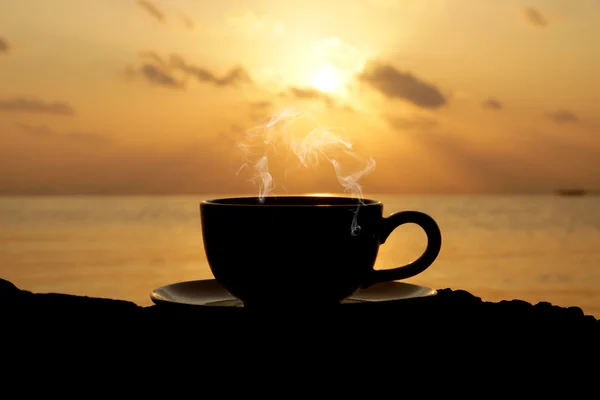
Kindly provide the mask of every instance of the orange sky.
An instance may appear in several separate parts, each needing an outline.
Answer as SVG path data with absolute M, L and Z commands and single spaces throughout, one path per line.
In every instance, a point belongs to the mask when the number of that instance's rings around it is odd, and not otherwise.
M 266 154 L 276 193 L 343 191 L 331 160 L 339 161 L 343 177 L 351 177 L 372 157 L 377 167 L 359 180 L 365 192 L 455 193 L 460 192 L 538 192 L 566 186 L 600 187 L 600 3 L 596 0 L 327 0 L 200 1 L 196 0 L 20 0 L 0 3 L 0 193 L 229 193 L 258 191 L 258 185 L 248 181 L 257 162 Z M 282 132 L 253 129 L 292 107 L 305 113 L 299 123 L 292 126 L 296 141 L 280 141 Z M 244 158 L 239 144 L 248 144 L 247 133 L 261 133 L 253 142 L 254 153 Z M 276 148 L 264 143 L 267 133 L 275 140 Z M 352 142 L 353 159 L 342 151 Z M 245 161 L 250 166 L 236 174 Z

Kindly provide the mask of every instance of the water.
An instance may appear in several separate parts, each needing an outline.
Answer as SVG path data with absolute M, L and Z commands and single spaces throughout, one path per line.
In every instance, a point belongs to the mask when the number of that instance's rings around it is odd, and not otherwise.
M 21 288 L 35 292 L 56 292 L 130 300 L 141 305 L 150 305 L 149 293 L 153 288 L 177 281 L 212 278 L 203 250 L 198 203 L 209 196 L 103 197 L 76 196 L 56 197 L 0 197 L 0 277 L 11 281 Z M 409 196 L 367 195 L 384 201 L 384 214 L 411 208 L 428 213 L 438 221 L 443 235 L 443 246 L 437 261 L 425 272 L 406 281 L 436 288 L 464 289 L 489 301 L 518 298 L 534 303 L 546 301 L 563 306 L 579 306 L 588 314 L 600 317 L 600 197 L 514 196 Z M 375 268 L 387 268 L 410 262 L 421 253 L 425 245 L 425 236 L 417 226 L 406 225 L 397 229 L 382 248 Z

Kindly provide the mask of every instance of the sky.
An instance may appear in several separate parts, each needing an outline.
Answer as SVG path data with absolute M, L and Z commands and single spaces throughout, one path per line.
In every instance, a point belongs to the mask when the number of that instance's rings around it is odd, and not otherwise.
M 254 0 L 21 0 L 0 2 L 0 194 L 89 194 L 302 193 L 356 191 L 383 193 L 536 193 L 568 187 L 600 188 L 600 0 Z

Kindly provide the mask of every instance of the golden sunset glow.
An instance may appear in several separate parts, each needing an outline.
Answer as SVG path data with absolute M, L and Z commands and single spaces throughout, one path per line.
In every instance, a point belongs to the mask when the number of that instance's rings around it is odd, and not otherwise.
M 128 0 L 108 2 L 24 0 L 0 3 L 0 189 L 1 193 L 133 193 L 246 192 L 257 189 L 245 176 L 236 176 L 241 160 L 232 139 L 285 107 L 299 106 L 314 110 L 322 124 L 345 128 L 356 152 L 377 160 L 377 171 L 362 178 L 366 192 L 546 192 L 562 186 L 600 188 L 600 138 L 600 56 L 594 38 L 600 37 L 600 6 L 593 0 L 570 2 L 533 0 L 527 5 L 518 0 L 476 2 L 441 0 L 405 1 L 346 0 L 290 2 L 267 0 L 247 1 L 242 8 L 226 2 L 201 2 L 190 0 Z M 340 189 L 335 176 L 318 176 L 307 170 L 300 181 L 275 183 L 302 192 L 332 192 Z
M 335 68 L 331 65 L 327 65 L 319 69 L 312 82 L 314 87 L 318 90 L 325 92 L 330 93 L 340 88 L 341 83 L 340 78 Z

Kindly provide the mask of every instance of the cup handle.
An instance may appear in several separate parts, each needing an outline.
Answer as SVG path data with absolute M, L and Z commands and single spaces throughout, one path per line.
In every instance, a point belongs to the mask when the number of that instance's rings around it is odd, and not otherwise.
M 408 223 L 413 223 L 419 225 L 425 232 L 427 236 L 427 247 L 424 252 L 418 259 L 411 263 L 404 266 L 381 270 L 372 270 L 369 278 L 361 288 L 366 288 L 374 284 L 383 282 L 406 279 L 414 276 L 426 270 L 436 259 L 441 249 L 441 232 L 435 220 L 428 215 L 417 211 L 400 211 L 392 214 L 386 218 L 383 218 L 379 234 L 379 238 L 380 244 L 384 244 L 386 240 L 393 230 L 401 225 Z

